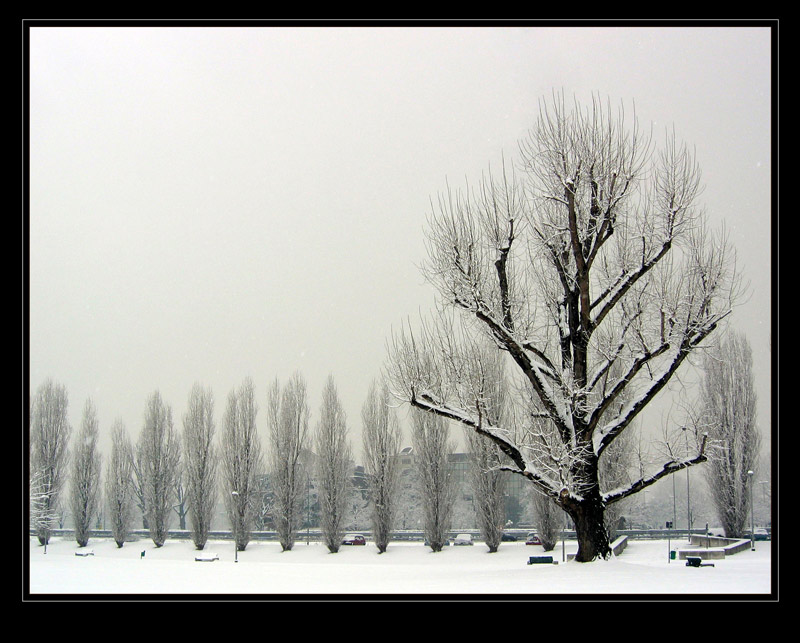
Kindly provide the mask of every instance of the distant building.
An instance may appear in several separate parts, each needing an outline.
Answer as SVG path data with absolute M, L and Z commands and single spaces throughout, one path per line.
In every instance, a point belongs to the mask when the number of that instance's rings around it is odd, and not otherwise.
M 457 505 L 461 505 L 460 516 L 467 510 L 474 512 L 474 497 L 471 484 L 471 457 L 469 453 L 456 452 L 448 455 L 448 462 L 452 473 L 459 490 Z M 520 521 L 528 503 L 528 496 L 531 491 L 530 485 L 522 476 L 509 472 L 504 472 L 506 479 L 505 495 L 506 499 L 506 518 L 516 523 Z M 400 462 L 401 480 L 401 492 L 404 496 L 406 503 L 415 503 L 418 499 L 415 486 L 416 474 L 413 447 L 407 446 L 401 450 L 397 456 Z
M 419 528 L 418 517 L 421 500 L 416 483 L 417 475 L 413 446 L 405 446 L 396 456 L 399 462 L 400 484 L 400 510 L 398 516 L 398 529 Z M 478 525 L 475 517 L 474 496 L 471 485 L 471 454 L 459 452 L 448 454 L 448 463 L 458 489 L 457 503 L 459 520 L 465 528 L 474 528 Z M 319 527 L 320 513 L 316 467 L 310 464 L 304 472 L 305 491 L 301 500 L 303 517 L 300 529 Z M 518 523 L 527 504 L 527 497 L 530 493 L 530 486 L 521 476 L 508 472 L 506 483 L 506 518 Z M 360 523 L 367 520 L 364 510 L 369 500 L 369 479 L 363 465 L 353 463 L 350 478 L 355 492 L 352 509 L 356 514 L 354 519 Z M 256 518 L 255 531 L 275 529 L 272 513 L 272 492 L 270 488 L 269 474 L 263 474 L 260 478 L 260 510 Z M 303 455 L 307 463 L 315 463 L 317 456 L 309 451 Z M 219 519 L 222 524 L 227 523 L 227 517 L 221 512 Z

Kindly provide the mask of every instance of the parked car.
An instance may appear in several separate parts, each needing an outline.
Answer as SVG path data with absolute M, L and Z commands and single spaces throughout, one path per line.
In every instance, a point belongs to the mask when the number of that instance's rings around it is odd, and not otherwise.
M 363 535 L 359 534 L 346 534 L 342 542 L 342 545 L 366 545 L 366 539 Z
M 516 536 L 507 533 L 503 533 L 501 537 L 501 541 L 510 542 L 515 542 L 518 540 Z
M 468 534 L 458 534 L 454 540 L 454 545 L 473 545 L 472 535 Z
M 764 528 L 756 528 L 754 532 L 754 539 L 757 541 L 766 541 L 771 539 L 770 533 Z
M 530 532 L 527 536 L 525 545 L 541 545 L 541 541 L 536 532 Z

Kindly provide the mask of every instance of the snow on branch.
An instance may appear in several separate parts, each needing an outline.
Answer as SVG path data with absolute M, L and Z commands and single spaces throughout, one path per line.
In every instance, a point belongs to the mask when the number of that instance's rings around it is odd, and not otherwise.
M 556 485 L 531 469 L 528 463 L 517 445 L 506 437 L 508 432 L 502 428 L 484 424 L 481 416 L 475 417 L 462 409 L 452 407 L 438 400 L 429 392 L 422 392 L 413 396 L 410 402 L 413 406 L 457 422 L 470 428 L 494 441 L 497 445 L 515 464 L 517 468 L 505 466 L 500 468 L 526 477 L 545 493 L 553 497 L 557 497 L 558 493 Z
M 708 457 L 705 453 L 705 449 L 707 441 L 707 435 L 704 435 L 698 453 L 695 457 L 678 460 L 673 460 L 664 464 L 658 472 L 649 476 L 641 478 L 632 484 L 625 488 L 615 490 L 604 494 L 603 499 L 606 505 L 612 504 L 632 495 L 653 484 L 662 478 L 691 466 L 707 461 Z

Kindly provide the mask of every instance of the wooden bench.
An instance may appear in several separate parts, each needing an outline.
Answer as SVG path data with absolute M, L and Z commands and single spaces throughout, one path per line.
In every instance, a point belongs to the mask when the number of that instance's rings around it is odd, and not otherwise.
M 205 552 L 195 555 L 195 561 L 204 562 L 209 562 L 219 560 L 219 556 L 216 553 Z
M 75 552 L 75 555 L 80 557 L 93 556 L 95 552 L 91 549 L 82 549 L 80 550 Z
M 694 556 L 686 556 L 686 566 L 694 567 L 715 566 L 714 563 L 704 563 L 702 558 Z

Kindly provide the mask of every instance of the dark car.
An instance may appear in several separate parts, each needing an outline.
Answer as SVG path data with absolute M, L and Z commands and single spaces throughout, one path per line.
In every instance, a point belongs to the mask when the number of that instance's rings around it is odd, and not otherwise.
M 530 532 L 527 537 L 525 545 L 541 545 L 541 540 L 535 532 Z
M 359 534 L 346 534 L 342 542 L 342 545 L 366 545 L 366 539 L 363 535 Z
M 501 541 L 508 542 L 515 542 L 518 540 L 516 536 L 507 533 L 503 533 L 501 537 Z
M 770 540 L 770 534 L 766 529 L 762 528 L 756 528 L 754 532 L 754 539 L 757 541 L 765 541 Z

